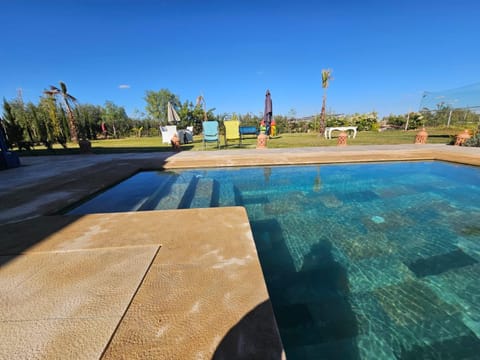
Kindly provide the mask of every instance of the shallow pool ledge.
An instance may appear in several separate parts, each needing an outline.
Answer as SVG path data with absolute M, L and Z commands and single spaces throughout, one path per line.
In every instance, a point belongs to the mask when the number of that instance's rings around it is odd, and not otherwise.
M 2 255 L 9 254 L 0 269 L 0 282 L 8 293 L 8 313 L 4 313 L 0 322 L 2 333 L 0 352 L 7 357 L 97 358 L 110 359 L 127 358 L 182 359 L 285 358 L 245 208 L 239 207 L 219 208 L 145 212 L 41 217 L 27 221 L 13 233 L 7 233 L 0 248 Z M 45 236 L 32 240 L 32 227 Z

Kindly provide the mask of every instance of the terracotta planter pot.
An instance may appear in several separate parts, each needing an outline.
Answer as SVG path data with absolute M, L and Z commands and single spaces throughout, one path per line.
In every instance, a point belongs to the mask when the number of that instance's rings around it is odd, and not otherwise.
M 261 131 L 257 138 L 257 144 L 256 148 L 259 149 L 263 149 L 267 147 L 268 136 L 263 132 L 265 131 Z
M 344 131 L 343 131 L 339 133 L 337 142 L 337 146 L 346 146 L 347 144 L 347 140 L 348 136 L 346 132 Z
M 415 144 L 427 144 L 428 134 L 425 128 L 422 128 L 422 130 L 418 132 L 415 138 Z
M 468 130 L 466 129 L 461 133 L 456 136 L 456 138 L 455 145 L 459 146 L 463 145 L 465 141 L 471 138 L 471 135 L 470 135 Z

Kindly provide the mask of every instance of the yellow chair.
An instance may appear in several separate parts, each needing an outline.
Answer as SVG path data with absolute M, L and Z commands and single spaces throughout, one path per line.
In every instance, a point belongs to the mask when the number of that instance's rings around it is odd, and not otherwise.
M 236 120 L 227 120 L 229 121 L 224 121 L 225 133 L 225 146 L 227 146 L 229 140 L 239 140 L 240 143 L 240 130 L 239 132 L 240 121 Z

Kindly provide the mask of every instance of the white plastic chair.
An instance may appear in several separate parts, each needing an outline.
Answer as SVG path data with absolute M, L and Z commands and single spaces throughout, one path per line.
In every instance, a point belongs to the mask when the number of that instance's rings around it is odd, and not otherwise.
M 171 142 L 172 137 L 177 133 L 177 126 L 175 125 L 168 125 L 166 126 L 160 126 L 160 129 L 162 137 L 162 143 L 170 144 Z

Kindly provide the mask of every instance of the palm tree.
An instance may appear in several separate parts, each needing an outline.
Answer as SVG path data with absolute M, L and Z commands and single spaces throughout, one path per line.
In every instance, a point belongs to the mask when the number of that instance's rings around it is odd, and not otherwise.
M 322 105 L 320 121 L 320 126 L 319 128 L 320 134 L 323 134 L 325 130 L 326 104 L 327 90 L 331 76 L 331 72 L 333 72 L 329 69 L 323 70 L 322 71 L 322 87 L 324 90 Z
M 203 104 L 204 116 L 204 121 L 206 121 L 208 120 L 206 107 L 206 103 L 204 98 L 203 95 L 199 95 L 196 100 L 196 106 L 202 106 Z
M 64 82 L 59 82 L 60 86 L 60 89 L 54 86 L 50 85 L 50 93 L 57 96 L 61 96 L 63 102 L 64 108 L 67 114 L 69 122 L 69 129 L 70 133 L 71 141 L 77 143 L 79 142 L 78 135 L 78 129 L 75 118 L 71 103 L 75 104 L 77 99 L 67 92 L 67 88 Z

